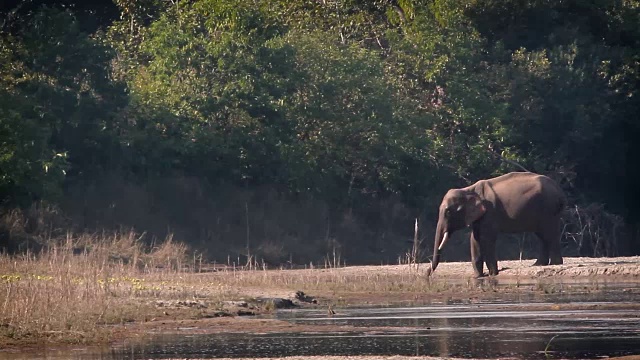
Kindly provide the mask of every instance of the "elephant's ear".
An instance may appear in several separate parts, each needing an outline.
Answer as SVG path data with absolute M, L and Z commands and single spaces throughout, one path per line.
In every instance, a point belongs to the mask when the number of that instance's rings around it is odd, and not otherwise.
M 477 193 L 473 192 L 469 195 L 467 203 L 466 222 L 467 226 L 471 225 L 471 224 L 479 219 L 485 214 L 486 210 L 485 205 L 484 207 L 481 197 Z

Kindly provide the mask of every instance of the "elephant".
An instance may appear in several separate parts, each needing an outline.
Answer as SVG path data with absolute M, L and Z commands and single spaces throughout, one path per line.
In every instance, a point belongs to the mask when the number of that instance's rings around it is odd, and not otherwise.
M 448 190 L 441 202 L 435 236 L 433 258 L 428 273 L 429 277 L 439 264 L 442 249 L 452 233 L 466 227 L 471 227 L 470 244 L 472 267 L 476 277 L 484 277 L 483 265 L 486 264 L 490 277 L 498 274 L 496 251 L 496 240 L 499 233 L 511 233 L 534 232 L 540 240 L 539 254 L 534 266 L 563 264 L 560 241 L 561 235 L 561 214 L 567 203 L 566 195 L 558 183 L 546 176 L 530 172 L 511 172 L 494 178 L 480 180 L 467 187 Z

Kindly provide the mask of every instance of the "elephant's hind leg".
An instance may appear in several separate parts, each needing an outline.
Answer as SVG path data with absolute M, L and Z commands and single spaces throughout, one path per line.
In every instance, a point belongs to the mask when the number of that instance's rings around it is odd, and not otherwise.
M 549 264 L 549 247 L 547 241 L 545 240 L 545 236 L 543 232 L 536 232 L 536 235 L 539 239 L 539 254 L 537 259 L 533 266 L 544 266 Z
M 547 225 L 535 234 L 540 238 L 540 254 L 534 266 L 547 265 L 557 265 L 563 263 L 561 252 L 560 237 L 561 239 L 561 224 L 559 218 L 556 218 L 551 221 L 547 222 Z
M 559 217 L 554 220 L 555 225 L 549 227 L 549 233 L 545 235 L 548 239 L 550 260 L 550 265 L 558 265 L 563 264 L 563 258 L 561 252 L 562 221 Z

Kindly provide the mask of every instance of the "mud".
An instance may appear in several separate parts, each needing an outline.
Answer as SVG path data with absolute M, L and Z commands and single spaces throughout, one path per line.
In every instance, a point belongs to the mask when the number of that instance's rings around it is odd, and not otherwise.
M 578 258 L 564 257 L 562 265 L 532 266 L 535 260 L 531 259 L 525 260 L 504 260 L 498 261 L 499 274 L 495 278 L 506 280 L 518 278 L 522 279 L 559 278 L 569 279 L 574 278 L 592 278 L 596 277 L 601 280 L 609 278 L 636 279 L 640 278 L 640 256 L 632 257 L 594 258 Z M 441 262 L 432 276 L 434 279 L 443 277 L 460 279 L 473 276 L 470 262 Z M 385 266 L 355 266 L 332 270 L 341 272 L 345 274 L 373 272 L 399 272 L 406 271 L 409 265 L 387 265 Z M 426 275 L 429 263 L 418 264 L 417 270 Z

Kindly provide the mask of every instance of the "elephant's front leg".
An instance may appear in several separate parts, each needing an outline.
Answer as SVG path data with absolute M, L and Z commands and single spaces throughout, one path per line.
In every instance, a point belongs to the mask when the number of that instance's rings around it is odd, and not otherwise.
M 484 261 L 483 252 L 480 243 L 481 238 L 479 228 L 474 226 L 474 230 L 472 232 L 470 236 L 470 249 L 472 266 L 474 273 L 475 277 L 480 277 L 484 276 L 483 271 L 483 267 Z
M 480 244 L 483 252 L 483 256 L 489 272 L 489 276 L 494 276 L 498 275 L 498 271 L 496 251 L 496 242 L 497 236 L 494 234 L 485 232 L 484 236 Z
M 483 277 L 483 268 L 484 260 L 482 256 L 482 253 L 480 249 L 480 244 L 474 231 L 470 237 L 470 249 L 472 266 L 474 273 L 475 277 Z
M 486 263 L 490 276 L 494 276 L 498 274 L 497 261 L 495 249 L 496 236 L 493 232 L 482 229 L 478 225 L 474 226 L 470 241 L 471 249 L 471 258 L 475 276 L 478 277 L 483 277 L 483 263 Z

